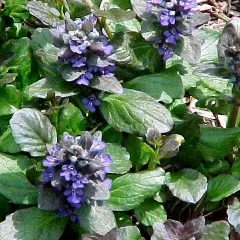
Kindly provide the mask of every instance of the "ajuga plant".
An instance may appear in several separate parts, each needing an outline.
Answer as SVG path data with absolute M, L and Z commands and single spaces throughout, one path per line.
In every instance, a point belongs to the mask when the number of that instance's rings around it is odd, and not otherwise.
M 223 240 L 239 238 L 240 184 L 240 112 L 240 21 L 238 17 L 229 18 L 223 29 L 213 30 L 210 24 L 216 20 L 205 13 L 201 13 L 196 0 L 114 0 L 14 1 L 0 1 L 0 240 L 144 240 Z

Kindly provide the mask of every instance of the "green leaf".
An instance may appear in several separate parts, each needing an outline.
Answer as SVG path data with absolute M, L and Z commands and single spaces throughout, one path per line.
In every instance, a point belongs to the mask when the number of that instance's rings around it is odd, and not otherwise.
M 207 195 L 207 199 L 214 202 L 219 201 L 231 195 L 240 190 L 240 181 L 235 177 L 227 174 L 223 174 L 209 180 L 208 185 Z
M 71 103 L 66 103 L 61 109 L 59 113 L 58 120 L 58 135 L 61 136 L 64 132 L 68 132 L 70 135 L 74 135 L 75 136 L 79 135 L 81 131 L 85 130 L 86 126 L 86 121 L 81 111 Z
M 130 154 L 130 159 L 133 165 L 136 169 L 138 171 L 143 165 L 147 164 L 149 160 L 153 161 L 154 162 L 158 162 L 159 160 L 159 158 L 157 152 L 144 142 L 143 139 L 134 135 L 130 135 L 127 137 L 126 146 L 127 150 Z
M 227 216 L 228 214 L 228 222 L 232 225 L 233 225 L 235 229 L 239 234 L 240 232 L 240 203 L 238 199 L 236 198 L 234 198 L 234 200 L 232 204 L 230 205 L 228 205 Z
M 27 108 L 23 108 L 25 109 L 18 110 L 13 116 L 10 121 L 10 123 L 14 139 L 23 151 L 29 152 L 33 156 L 45 156 L 47 149 L 47 145 L 54 144 L 57 142 L 56 129 L 51 124 L 48 118 L 38 111 L 33 109 Z
M 166 62 L 168 69 L 167 67 L 166 71 L 168 74 L 177 73 L 181 76 L 182 83 L 185 91 L 189 90 L 190 88 L 195 87 L 197 86 L 201 79 L 193 73 L 194 70 L 191 64 L 186 61 L 182 60 L 171 60 L 173 61 L 168 60 L 167 63 Z
M 71 84 L 70 84 L 63 80 L 59 78 L 48 77 L 50 78 L 44 78 L 30 85 L 26 91 L 28 95 L 34 97 L 46 99 L 49 91 L 54 91 L 56 97 L 60 97 L 64 98 L 76 95 L 79 93 L 80 89 L 78 89 Z
M 231 97 L 232 95 L 232 90 L 233 84 L 229 82 L 229 80 L 232 76 L 232 72 L 227 69 L 223 68 L 219 68 L 219 66 L 213 63 L 200 63 L 196 69 L 195 68 L 194 74 L 198 76 L 201 80 L 200 84 L 197 88 L 191 89 L 190 93 L 196 98 L 199 99 L 216 96 L 219 97 L 224 97 L 222 98 Z
M 38 64 L 38 71 L 41 76 L 50 77 L 55 77 L 60 78 L 59 75 L 59 70 L 60 62 L 58 61 L 58 57 L 60 50 L 60 49 L 51 44 L 47 43 L 45 47 L 37 49 L 34 53 L 35 54 L 35 58 Z
M 205 226 L 204 234 L 201 240 L 217 240 L 215 239 L 222 240 L 229 240 L 230 228 L 229 224 L 225 221 L 217 221 L 219 222 L 214 222 L 210 224 Z
M 166 212 L 164 208 L 161 204 L 157 202 L 152 199 L 148 199 L 141 203 L 139 207 L 134 210 L 134 213 L 136 217 L 139 222 L 146 226 L 151 226 L 156 222 L 164 222 L 167 220 L 167 216 Z
M 110 231 L 112 229 L 116 227 L 116 221 L 113 213 L 110 207 L 106 204 L 99 205 L 95 204 L 97 205 L 85 205 L 81 207 L 78 213 L 80 218 L 81 226 L 86 232 L 93 234 L 97 234 L 104 235 Z
M 218 60 L 218 54 L 217 47 L 220 36 L 220 35 L 219 31 L 217 31 L 210 29 L 204 29 L 203 31 L 205 35 L 206 40 L 205 41 L 201 48 L 201 62 L 210 61 L 214 61 Z
M 17 153 L 21 151 L 20 147 L 17 145 L 13 137 L 12 132 L 10 128 L 8 128 L 0 137 L 0 152 L 7 153 Z
M 135 12 L 139 17 L 144 19 L 146 18 L 150 20 L 157 20 L 156 17 L 157 16 L 158 16 L 161 9 L 160 7 L 152 7 L 151 12 L 151 14 L 146 12 L 147 6 L 147 2 L 144 0 L 130 0 L 132 4 L 132 7 Z M 155 14 L 156 15 L 155 18 L 151 15 Z
M 102 98 L 102 103 L 100 107 L 102 113 L 109 124 L 115 128 L 120 131 L 124 131 L 130 133 L 138 133 L 144 135 L 149 127 L 154 126 L 159 132 L 164 133 L 170 131 L 172 127 L 173 123 L 170 113 L 164 106 L 158 103 L 148 95 L 137 91 L 129 90 L 122 94 L 110 95 Z
M 141 236 L 139 229 L 135 226 L 126 226 L 128 227 L 123 227 L 119 229 L 117 233 L 117 237 L 116 240 L 140 240 L 142 239 Z
M 55 27 L 58 25 L 63 23 L 63 20 L 60 19 L 60 12 L 56 9 L 52 7 L 49 7 L 49 5 L 40 1 L 31 1 L 27 3 L 27 6 L 30 13 L 32 15 L 39 19 L 43 24 L 53 26 L 51 27 Z
M 152 44 L 146 41 L 138 34 L 119 33 L 114 36 L 112 43 L 115 49 L 114 54 L 112 54 L 110 58 L 119 64 L 124 66 L 124 68 L 128 67 L 133 68 L 137 70 L 143 70 L 147 69 L 151 71 L 151 72 L 155 69 L 159 68 L 161 64 L 161 58 L 157 52 L 155 48 L 153 48 Z
M 236 160 L 238 161 L 235 161 L 231 168 L 231 174 L 240 180 L 240 161 Z
M 126 11 L 120 8 L 112 8 L 106 11 L 98 9 L 99 8 L 93 8 L 93 12 L 95 16 L 102 17 L 104 17 L 115 22 L 120 22 L 134 19 L 136 15 L 135 14 L 134 12 L 130 10 Z
M 92 80 L 91 81 L 90 85 L 91 87 L 99 90 L 108 92 L 113 93 L 123 93 L 123 88 L 120 83 L 117 79 L 117 78 L 113 76 L 111 77 L 100 76 L 96 77 Z
M 7 84 L 11 83 L 15 81 L 18 74 L 14 73 L 8 73 L 4 74 L 4 76 L 0 78 L 0 87 L 2 87 L 6 85 Z
M 130 9 L 131 9 L 132 5 L 131 6 L 130 0 L 124 0 L 126 1 L 118 0 L 110 0 L 109 2 L 110 4 L 118 7 L 125 10 Z
M 165 181 L 165 171 L 160 168 L 153 171 L 149 171 L 138 173 L 132 173 L 126 174 L 113 180 L 112 186 L 110 191 L 111 195 L 109 202 L 113 210 L 118 211 L 125 211 L 133 209 L 137 207 L 146 199 L 153 196 L 160 190 Z
M 111 143 L 115 143 L 120 144 L 122 139 L 122 133 L 117 131 L 109 125 L 107 125 L 102 131 L 102 133 L 103 137 L 102 137 L 105 142 Z
M 14 21 L 15 22 L 21 22 L 29 17 L 29 14 L 26 7 L 27 0 L 5 0 L 3 15 L 11 17 Z
M 53 44 L 54 41 L 49 29 L 47 28 L 37 28 L 33 33 L 31 36 L 32 41 L 31 42 L 31 47 L 35 50 L 42 48 L 43 48 L 48 44 Z
M 33 204 L 37 203 L 37 199 L 38 189 L 31 184 L 30 184 L 25 175 L 25 173 L 24 169 L 22 169 L 23 160 L 21 157 L 17 156 L 11 156 L 4 154 L 0 154 L 0 193 L 2 194 L 16 204 Z M 25 159 L 26 162 L 29 159 Z
M 140 32 L 141 28 L 141 26 L 140 22 L 136 19 L 134 19 L 130 20 L 121 22 L 107 21 L 108 27 L 109 25 L 109 30 L 114 33 L 125 32 L 136 32 L 136 33 Z
M 13 240 L 18 239 L 31 240 L 35 239 L 42 240 L 50 239 L 48 240 L 59 240 L 64 231 L 66 223 L 66 218 L 61 218 L 54 212 L 45 212 L 38 209 L 34 207 L 35 208 L 30 208 L 21 210 L 17 210 L 16 212 L 8 216 L 6 220 L 0 224 L 0 240 Z
M 45 186 L 44 186 L 39 189 L 38 200 L 38 208 L 42 210 L 49 211 L 54 211 L 63 207 L 64 207 L 64 201 L 63 196 L 62 196 L 53 189 L 52 186 L 49 187 Z
M 111 173 L 119 174 L 123 174 L 129 171 L 132 166 L 132 164 L 130 160 L 130 156 L 129 154 L 124 147 L 121 147 L 120 145 L 108 143 L 105 152 L 111 156 L 112 160 L 111 169 Z
M 82 75 L 82 71 L 77 69 L 73 69 L 70 65 L 62 65 L 60 69 L 61 74 L 64 80 L 68 81 L 66 82 L 71 82 L 76 80 L 77 79 Z
M 183 60 L 185 60 L 194 65 L 199 63 L 201 59 L 201 46 L 202 46 L 204 42 L 204 37 L 199 33 L 202 33 L 197 30 L 193 32 L 191 33 L 193 34 L 186 36 L 182 36 L 182 40 L 179 44 L 180 48 L 176 50 L 176 52 Z
M 225 98 L 221 99 L 217 97 L 207 97 L 200 100 L 196 103 L 196 107 L 201 108 L 209 109 L 209 110 L 213 113 L 221 115 L 228 115 L 228 113 L 230 113 L 233 107 L 232 103 L 228 102 L 227 102 Z
M 67 5 L 69 9 L 69 12 L 72 20 L 73 19 L 78 18 L 86 16 L 86 15 L 91 13 L 91 9 L 85 5 L 82 1 L 76 0 L 67 0 Z M 47 0 L 51 2 L 53 1 L 51 0 Z
M 168 173 L 168 176 L 165 176 L 170 179 L 168 179 L 166 185 L 167 185 L 174 196 L 185 202 L 193 203 L 197 203 L 202 197 L 207 190 L 207 178 L 203 175 L 197 171 L 193 169 L 184 169 L 178 172 Z
M 238 140 L 240 136 L 240 128 L 234 128 L 226 129 L 213 127 L 209 127 L 202 125 L 200 127 L 200 137 L 199 141 L 197 145 L 198 150 L 200 151 L 205 159 L 211 161 L 219 157 L 224 157 L 231 153 L 233 151 L 233 147 L 236 145 Z
M 7 71 L 11 71 L 11 73 L 17 73 L 18 75 L 16 78 L 20 88 L 23 89 L 27 86 L 32 83 L 31 75 L 32 73 L 32 57 L 29 38 L 20 38 L 22 39 L 14 40 L 10 40 L 1 45 L 0 52 L 0 53 L 7 54 L 11 54 L 12 56 L 6 65 L 6 67 Z M 1 72 L 1 68 L 0 66 L 0 70 Z
M 150 22 L 147 20 L 143 20 L 141 23 L 141 34 L 143 38 L 147 41 L 151 42 L 155 42 L 156 41 L 162 37 L 163 32 L 161 28 L 159 28 L 159 23 L 157 22 Z
M 20 109 L 21 101 L 21 95 L 20 91 L 17 90 L 15 86 L 11 85 L 8 85 L 4 88 L 0 88 L 0 116 L 9 115 L 13 114 L 19 107 Z
M 209 174 L 212 176 L 213 175 L 217 175 L 222 174 L 228 172 L 229 172 L 230 167 L 229 163 L 225 160 L 221 160 L 219 159 L 213 162 L 209 162 L 203 163 L 204 168 L 207 172 Z
M 149 75 L 138 77 L 130 81 L 125 84 L 125 87 L 128 88 L 140 91 L 146 93 L 158 101 L 161 101 L 169 104 L 174 100 L 172 99 L 181 98 L 184 96 L 183 85 L 180 76 L 176 74 L 167 74 L 163 73 L 161 74 L 157 74 Z

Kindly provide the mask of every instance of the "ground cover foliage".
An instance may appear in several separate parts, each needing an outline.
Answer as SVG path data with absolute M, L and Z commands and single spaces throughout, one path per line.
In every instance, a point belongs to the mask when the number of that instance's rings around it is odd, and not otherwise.
M 62 240 L 66 239 L 87 240 L 138 240 L 142 239 L 161 240 L 223 240 L 240 238 L 240 126 L 240 18 L 231 18 L 222 31 L 204 28 L 211 16 L 196 10 L 197 4 L 195 0 L 63 0 L 49 1 L 6 0 L 0 2 L 1 9 L 0 14 L 0 240 Z

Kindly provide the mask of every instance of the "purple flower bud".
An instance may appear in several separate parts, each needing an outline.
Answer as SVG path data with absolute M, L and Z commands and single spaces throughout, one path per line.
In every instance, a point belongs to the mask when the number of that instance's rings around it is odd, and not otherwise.
M 180 35 L 176 29 L 174 28 L 173 28 L 169 30 L 165 30 L 163 33 L 164 36 L 166 37 L 165 42 L 168 43 L 172 44 L 176 44 L 176 42 L 179 38 L 180 40 Z
M 90 112 L 94 112 L 96 111 L 96 107 L 100 105 L 100 101 L 98 100 L 96 96 L 92 95 L 87 98 L 82 99 L 82 102 L 85 108 L 89 110 Z
M 196 0 L 180 0 L 179 3 L 179 10 L 182 11 L 187 11 L 191 10 L 196 7 L 197 7 L 197 3 Z
M 163 56 L 163 60 L 165 61 L 168 60 L 168 59 L 173 57 L 173 50 L 172 46 L 171 46 L 167 44 L 163 44 L 163 45 L 158 51 L 159 54 Z
M 65 189 L 64 195 L 67 196 L 67 200 L 71 205 L 71 203 L 75 204 L 79 204 L 82 201 L 84 193 L 81 189 L 69 188 L 66 191 Z
M 59 162 L 59 161 L 56 157 L 48 155 L 49 156 L 46 156 L 45 160 L 43 162 L 43 166 L 48 167 L 52 167 L 58 164 Z
M 108 189 L 110 189 L 112 184 L 112 180 L 110 179 L 105 179 L 103 182 L 105 187 Z
M 46 169 L 44 172 L 43 170 L 42 177 L 44 182 L 50 182 L 52 178 L 52 170 L 53 169 L 50 168 Z
M 85 53 L 86 51 L 87 46 L 84 42 L 80 43 L 74 40 L 71 40 L 70 38 L 69 42 L 69 46 L 72 52 L 76 53 L 81 54 Z
M 176 22 L 175 16 L 176 12 L 172 10 L 164 9 L 163 9 L 160 16 L 159 21 L 162 26 L 165 26 L 174 25 Z
M 60 176 L 64 177 L 66 181 L 70 181 L 70 180 L 72 176 L 76 176 L 77 174 L 77 172 L 74 165 L 72 164 L 70 165 L 63 165 L 62 168 L 63 171 L 60 173 Z

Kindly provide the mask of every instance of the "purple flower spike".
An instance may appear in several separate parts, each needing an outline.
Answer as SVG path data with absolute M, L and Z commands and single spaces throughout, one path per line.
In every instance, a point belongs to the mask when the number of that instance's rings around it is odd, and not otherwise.
M 64 133 L 61 139 L 60 143 L 48 148 L 49 154 L 44 161 L 44 165 L 45 169 L 42 174 L 43 181 L 41 187 L 53 188 L 51 189 L 56 192 L 59 197 L 62 204 L 58 207 L 57 214 L 62 217 L 69 216 L 74 223 L 80 223 L 76 212 L 83 204 L 87 204 L 96 201 L 94 191 L 102 191 L 97 188 L 92 188 L 93 184 L 99 184 L 101 183 L 105 185 L 108 190 L 111 186 L 111 180 L 105 178 L 106 174 L 110 172 L 110 166 L 112 162 L 110 154 L 104 154 L 104 150 L 106 147 L 106 143 L 101 140 L 101 132 L 96 132 L 93 136 L 88 132 L 84 132 L 81 136 L 75 137 L 72 136 L 67 133 Z M 105 193 L 106 201 L 109 197 L 109 193 Z M 55 162 L 56 158 L 58 160 L 56 165 Z
M 89 110 L 90 112 L 94 112 L 96 111 L 96 107 L 100 105 L 100 101 L 98 100 L 96 96 L 92 95 L 90 97 L 82 99 L 82 102 L 85 108 Z
M 164 1 L 150 0 L 146 0 L 147 7 L 146 12 L 150 12 L 152 6 L 159 8 L 160 10 L 160 14 L 158 17 L 158 21 L 163 29 L 162 36 L 158 39 L 154 39 L 153 46 L 158 49 L 158 53 L 161 55 L 163 60 L 165 61 L 172 57 L 173 57 L 173 47 L 181 37 L 181 31 L 177 30 L 180 22 L 190 17 L 191 17 L 193 8 L 197 6 L 196 0 L 170 0 Z
M 76 71 L 84 73 L 78 78 L 72 80 L 78 85 L 90 86 L 91 80 L 95 77 L 103 76 L 107 77 L 111 75 L 112 77 L 115 71 L 114 64 L 108 57 L 113 53 L 113 46 L 109 42 L 106 36 L 100 31 L 96 27 L 97 21 L 95 16 L 91 15 L 74 21 L 70 19 L 66 19 L 65 24 L 61 25 L 54 29 L 51 29 L 50 31 L 53 37 L 58 48 L 60 47 L 60 52 L 58 58 L 59 61 L 63 63 L 72 67 Z M 64 79 L 68 81 L 67 74 L 61 74 Z M 64 70 L 60 70 L 60 72 Z

